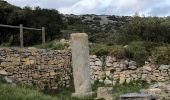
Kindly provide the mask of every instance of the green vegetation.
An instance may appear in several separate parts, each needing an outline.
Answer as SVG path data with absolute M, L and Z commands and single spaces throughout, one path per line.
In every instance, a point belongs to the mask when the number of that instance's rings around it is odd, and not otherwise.
M 160 64 L 168 64 L 166 65 L 170 64 L 170 48 L 167 46 L 161 46 L 159 47 L 155 47 L 153 51 L 152 52 L 152 58 L 153 58 L 155 63 Z
M 144 63 L 147 59 L 149 55 L 149 54 L 146 49 L 144 45 L 144 42 L 138 41 L 130 43 L 125 49 L 126 53 L 126 55 L 127 57 L 134 60 L 135 61 L 140 65 L 143 65 Z
M 22 87 L 17 87 L 6 84 L 0 84 L 0 98 L 3 100 L 60 100 L 59 98 L 50 96 L 48 95 L 44 95 L 43 93 L 36 91 L 38 90 L 33 90 L 28 88 Z
M 92 44 L 90 47 L 90 53 L 93 54 L 97 55 L 98 56 L 108 55 L 109 53 L 110 46 L 109 46 L 102 44 Z
M 48 49 L 59 50 L 63 50 L 69 47 L 69 44 L 67 43 L 62 43 L 58 41 L 54 40 L 53 41 L 45 43 L 44 47 L 41 46 L 43 45 L 36 45 L 33 47 L 42 48 Z
M 119 100 L 119 96 L 126 93 L 140 92 L 141 89 L 145 89 L 149 88 L 149 84 L 145 81 L 144 81 L 136 80 L 138 81 L 133 81 L 128 84 L 124 83 L 125 84 L 117 84 L 113 87 L 114 89 L 114 94 L 113 94 L 116 98 L 116 100 Z
M 26 7 L 22 8 L 14 6 L 3 0 L 0 0 L 0 20 L 1 20 L 0 24 L 5 24 L 19 26 L 17 25 L 22 24 L 27 27 L 34 27 L 38 28 L 45 27 L 46 29 L 46 40 L 49 41 L 53 40 L 58 37 L 62 35 L 61 34 L 60 30 L 65 27 L 64 22 L 63 24 L 62 16 L 57 10 L 51 9 L 42 9 L 39 7 L 34 8 L 34 9 L 30 7 Z M 19 45 L 19 33 L 18 35 L 19 30 L 17 29 L 6 28 L 0 27 L 0 44 L 4 43 L 8 43 L 15 46 Z M 24 45 L 27 46 L 38 44 L 42 43 L 41 42 L 41 31 L 28 31 L 24 30 Z
M 13 86 L 9 84 L 0 83 L 0 99 L 5 100 L 79 100 L 81 99 L 72 98 L 71 95 L 72 92 L 69 90 L 62 90 L 58 92 L 48 93 L 44 93 L 40 91 L 34 89 L 26 86 Z M 87 99 L 89 100 L 93 100 L 92 97 L 91 99 Z
M 121 84 L 117 84 L 114 86 L 113 87 L 113 95 L 115 98 L 115 100 L 119 100 L 120 95 L 128 93 L 139 92 L 140 92 L 141 89 L 146 89 L 150 86 L 149 85 L 146 81 L 139 80 L 135 80 L 137 81 L 131 81 L 131 82 L 127 84 L 128 83 Z M 107 87 L 107 86 L 103 84 L 105 83 L 99 83 L 97 80 L 92 87 L 94 92 L 95 91 L 96 91 L 98 87 Z M 108 85 L 109 87 L 112 85 Z
M 62 89 L 58 91 L 40 91 L 36 90 L 32 87 L 23 85 L 17 86 L 16 86 L 9 84 L 6 83 L 5 80 L 2 79 L 2 76 L 0 79 L 0 99 L 5 100 L 79 100 L 81 99 L 71 98 L 71 93 L 73 93 L 73 90 L 64 89 L 64 90 Z M 138 81 L 133 81 L 128 84 L 127 83 L 121 84 L 117 84 L 114 86 L 113 87 L 114 91 L 113 92 L 113 96 L 118 100 L 119 96 L 126 93 L 137 92 L 138 92 L 142 89 L 144 89 L 148 88 L 149 84 L 145 81 L 137 80 Z M 112 85 L 104 85 L 104 83 L 99 83 L 98 81 L 94 81 L 96 82 L 92 85 L 92 90 L 95 92 L 97 92 L 97 88 L 100 87 L 105 87 L 109 86 L 110 87 Z M 85 99 L 88 100 L 93 100 L 93 98 L 88 98 L 90 99 Z M 95 95 L 94 98 L 96 97 Z

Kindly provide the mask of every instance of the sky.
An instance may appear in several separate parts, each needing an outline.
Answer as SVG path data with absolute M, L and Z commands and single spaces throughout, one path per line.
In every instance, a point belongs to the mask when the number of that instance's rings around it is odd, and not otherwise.
M 170 14 L 170 0 L 5 0 L 14 5 L 22 7 L 27 6 L 34 7 L 39 6 L 43 8 L 47 8 L 54 9 L 58 10 L 60 13 L 67 14 L 74 14 L 78 15 L 85 14 L 95 14 L 102 15 L 100 14 L 111 15 L 122 15 L 126 16 L 133 15 L 137 12 L 138 13 L 141 15 L 150 16 L 169 16 Z

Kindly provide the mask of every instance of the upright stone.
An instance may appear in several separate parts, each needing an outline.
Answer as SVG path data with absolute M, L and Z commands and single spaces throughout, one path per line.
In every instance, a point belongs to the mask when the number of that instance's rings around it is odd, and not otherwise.
M 83 98 L 91 97 L 92 95 L 91 85 L 90 74 L 89 57 L 88 35 L 84 33 L 74 33 L 72 34 L 71 35 L 71 40 L 72 56 L 73 72 L 74 79 L 75 93 L 72 94 L 72 97 Z

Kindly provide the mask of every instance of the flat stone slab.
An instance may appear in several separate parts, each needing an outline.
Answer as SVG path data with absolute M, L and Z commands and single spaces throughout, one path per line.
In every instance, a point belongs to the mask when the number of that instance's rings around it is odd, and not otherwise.
M 151 95 L 144 93 L 128 93 L 120 96 L 120 100 L 151 100 Z

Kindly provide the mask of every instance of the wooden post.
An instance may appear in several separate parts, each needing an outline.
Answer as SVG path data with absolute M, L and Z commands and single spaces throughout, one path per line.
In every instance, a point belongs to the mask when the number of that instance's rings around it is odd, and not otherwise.
M 24 47 L 23 42 L 23 26 L 24 25 L 20 24 L 20 47 L 23 48 Z
M 45 40 L 45 27 L 42 27 L 42 45 L 44 48 Z

